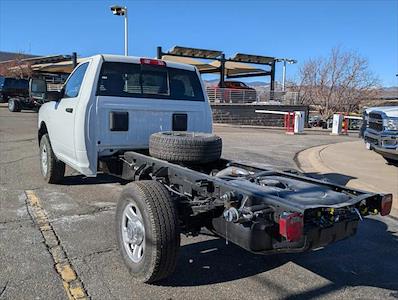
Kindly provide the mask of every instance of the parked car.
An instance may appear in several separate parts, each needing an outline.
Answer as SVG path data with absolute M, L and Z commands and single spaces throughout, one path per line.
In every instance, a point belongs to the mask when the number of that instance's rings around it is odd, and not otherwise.
M 175 269 L 180 243 L 180 233 L 189 236 L 197 235 L 205 228 L 253 253 L 262 254 L 300 252 L 324 246 L 355 234 L 360 220 L 368 214 L 388 215 L 392 205 L 392 194 L 377 194 L 356 190 L 307 177 L 294 170 L 279 171 L 271 168 L 266 169 L 256 164 L 244 164 L 221 158 L 222 139 L 212 134 L 212 112 L 198 71 L 194 66 L 153 59 L 108 55 L 98 55 L 82 60 L 67 80 L 63 88 L 53 100 L 42 105 L 39 112 L 38 127 L 41 173 L 48 183 L 62 182 L 66 164 L 86 176 L 96 176 L 101 171 L 130 181 L 121 193 L 116 211 L 116 236 L 121 256 L 131 275 L 143 282 L 151 283 L 168 277 Z
M 323 127 L 323 126 L 325 123 L 325 121 L 319 116 L 310 116 L 308 122 L 308 126 L 311 127 Z
M 351 130 L 360 130 L 363 121 L 359 119 L 350 119 L 348 122 L 349 126 L 348 124 L 348 129 Z
M 255 90 L 254 88 L 250 87 L 243 82 L 239 81 L 224 81 L 224 87 L 226 88 L 237 89 L 254 90 Z M 218 87 L 221 87 L 219 82 Z
M 224 81 L 224 86 L 222 89 L 220 83 L 218 84 L 217 88 L 222 90 L 216 90 L 217 98 L 221 98 L 219 102 L 228 103 L 249 103 L 257 101 L 257 92 L 254 88 L 250 87 L 244 83 L 239 81 Z
M 387 106 L 385 107 L 375 107 L 366 109 L 364 113 L 364 124 L 365 129 L 363 134 L 364 140 L 368 149 L 371 149 L 383 156 L 386 161 L 391 164 L 398 164 L 398 106 Z
M 29 81 L 25 79 L 19 79 L 1 76 L 0 77 L 0 101 L 3 102 L 8 102 L 8 99 L 16 97 L 27 97 L 29 93 Z

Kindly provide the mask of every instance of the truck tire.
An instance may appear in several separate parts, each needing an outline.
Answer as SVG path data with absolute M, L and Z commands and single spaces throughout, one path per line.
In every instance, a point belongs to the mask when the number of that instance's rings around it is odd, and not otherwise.
M 172 131 L 168 132 L 159 132 L 151 135 L 149 143 L 149 151 L 151 156 L 171 162 L 185 163 L 202 164 L 212 162 L 217 160 L 220 158 L 222 150 L 222 142 L 221 138 L 213 134 L 188 132 L 175 132 Z
M 21 108 L 18 100 L 13 99 L 9 99 L 8 102 L 8 108 L 10 112 L 20 112 L 21 110 Z
M 63 180 L 65 171 L 65 164 L 61 161 L 57 159 L 52 149 L 48 134 L 44 134 L 40 141 L 40 167 L 42 175 L 47 183 L 56 184 L 54 183 L 59 183 Z
M 132 276 L 140 282 L 152 283 L 168 277 L 175 270 L 180 243 L 180 236 L 178 228 L 178 222 L 176 210 L 169 193 L 163 185 L 156 181 L 139 181 L 128 184 L 123 191 L 117 205 L 116 216 L 116 230 L 119 249 L 124 262 Z

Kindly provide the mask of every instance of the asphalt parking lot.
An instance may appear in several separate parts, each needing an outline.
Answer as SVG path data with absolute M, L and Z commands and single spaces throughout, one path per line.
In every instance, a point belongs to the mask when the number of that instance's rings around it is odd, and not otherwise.
M 48 185 L 43 182 L 39 170 L 36 131 L 37 114 L 32 112 L 9 113 L 5 105 L 1 103 L 0 108 L 0 299 L 67 299 L 63 283 L 36 218 L 34 204 L 29 196 L 34 194 L 69 265 L 74 271 L 86 295 L 94 299 L 286 299 L 316 298 L 398 299 L 398 222 L 390 218 L 373 217 L 362 222 L 356 236 L 319 250 L 300 254 L 261 256 L 254 255 L 207 233 L 194 238 L 183 238 L 177 269 L 173 276 L 155 285 L 138 284 L 131 279 L 118 253 L 114 231 L 114 215 L 115 207 L 122 185 L 113 177 L 86 178 L 67 169 L 67 177 L 62 185 Z M 297 152 L 313 146 L 355 140 L 355 137 L 334 137 L 327 135 L 310 134 L 299 136 L 287 136 L 279 131 L 216 126 L 214 131 L 224 139 L 223 157 L 289 168 L 295 168 L 294 158 Z

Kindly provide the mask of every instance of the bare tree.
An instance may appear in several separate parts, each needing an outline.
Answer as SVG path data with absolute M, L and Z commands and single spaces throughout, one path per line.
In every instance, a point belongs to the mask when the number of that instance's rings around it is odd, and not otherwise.
M 0 64 L 0 75 L 8 77 L 23 78 L 31 77 L 33 71 L 32 70 L 31 64 L 25 61 L 22 60 L 26 57 L 24 57 L 23 54 L 18 54 L 13 60 L 1 63 Z
M 318 110 L 322 117 L 326 119 L 336 112 L 350 112 L 357 111 L 362 100 L 376 97 L 379 89 L 379 81 L 369 69 L 367 60 L 354 52 L 344 52 L 338 47 L 332 49 L 330 56 L 327 58 L 322 58 L 310 59 L 303 64 L 299 71 L 299 82 L 292 87 L 292 89 L 299 92 L 300 102 L 303 104 L 309 105 Z

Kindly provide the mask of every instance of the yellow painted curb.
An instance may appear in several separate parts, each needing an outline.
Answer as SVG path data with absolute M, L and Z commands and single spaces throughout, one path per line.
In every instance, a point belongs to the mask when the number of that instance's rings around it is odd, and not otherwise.
M 70 300 L 85 299 L 89 298 L 83 287 L 83 285 L 70 263 L 50 222 L 45 211 L 42 207 L 39 198 L 31 189 L 25 192 L 27 198 L 27 202 L 31 209 L 32 217 L 37 224 L 51 255 L 54 262 L 55 269 L 61 279 L 68 299 Z

